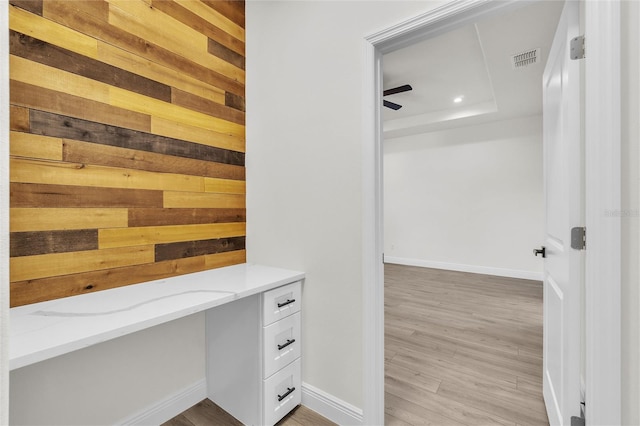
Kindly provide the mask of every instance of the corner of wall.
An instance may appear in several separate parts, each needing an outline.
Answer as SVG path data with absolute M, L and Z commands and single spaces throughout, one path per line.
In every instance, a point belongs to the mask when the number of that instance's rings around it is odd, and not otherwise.
M 8 338 L 9 308 L 9 226 L 9 168 L 8 164 L 9 154 L 9 93 L 8 38 L 9 31 L 8 24 L 8 4 L 7 0 L 0 0 L 0 7 L 0 424 L 8 424 L 9 364 Z

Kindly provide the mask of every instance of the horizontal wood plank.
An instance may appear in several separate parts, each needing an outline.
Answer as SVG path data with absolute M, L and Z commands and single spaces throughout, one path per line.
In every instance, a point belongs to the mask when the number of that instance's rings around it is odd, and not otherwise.
M 231 252 L 146 264 L 123 267 L 31 280 L 12 282 L 10 286 L 11 296 L 10 301 L 11 307 L 21 306 L 27 304 L 98 291 L 190 273 L 243 263 L 247 260 L 245 250 Z
M 29 109 L 27 108 L 14 105 L 10 105 L 10 131 L 26 132 L 30 132 L 29 115 Z
M 207 37 L 201 33 L 140 0 L 107 0 L 109 4 L 109 18 L 108 22 L 116 27 L 131 33 L 146 40 L 153 40 L 156 44 L 173 53 L 184 57 L 202 66 L 209 68 L 234 81 L 244 84 L 245 80 L 245 71 L 214 56 L 202 54 L 207 51 Z M 189 43 L 184 43 L 184 40 L 189 40 Z
M 170 261 L 114 268 L 106 270 L 100 270 L 60 276 L 49 277 L 38 279 L 13 282 L 10 285 L 11 297 L 10 301 L 11 307 L 21 306 L 28 304 L 99 291 L 189 273 L 198 272 L 208 269 L 205 262 L 205 256 Z
M 151 131 L 151 119 L 149 115 L 137 113 L 88 99 L 38 87 L 33 85 L 11 80 L 10 85 L 11 104 L 31 108 L 30 115 L 36 114 L 36 110 L 40 110 L 63 115 L 107 124 L 140 131 Z M 33 133 L 40 133 L 34 130 Z
M 239 27 L 244 29 L 245 23 L 244 0 L 203 0 L 204 3 L 213 9 L 217 11 L 227 19 Z
M 17 132 L 12 131 L 10 134 L 10 154 L 13 156 L 27 157 L 41 159 L 58 160 L 62 160 L 63 144 L 62 139 L 38 135 L 29 133 Z
M 62 47 L 87 57 L 93 58 L 97 58 L 97 41 L 93 38 L 67 27 L 58 25 L 51 21 L 42 17 L 10 5 L 9 12 L 9 27 L 10 29 Z
M 162 191 L 114 188 L 102 188 L 78 186 L 70 186 L 46 184 L 10 183 L 10 205 L 15 208 L 137 208 L 148 208 L 152 211 L 162 207 L 163 195 Z
M 245 125 L 245 115 L 243 111 L 212 101 L 206 99 L 180 90 L 175 89 L 172 91 L 171 102 L 174 104 L 197 111 L 238 124 Z
M 151 133 L 176 139 L 180 139 L 218 148 L 226 149 L 242 153 L 245 153 L 245 136 L 241 137 L 192 126 L 169 119 L 165 119 L 157 117 L 151 117 Z
M 127 210 L 119 208 L 10 208 L 10 226 L 11 232 L 41 231 L 57 230 L 88 229 L 122 227 L 126 227 L 128 218 Z
M 191 126 L 200 128 L 241 138 L 245 138 L 245 129 L 244 125 L 239 124 L 196 111 L 180 106 L 161 101 L 121 89 L 115 87 L 109 86 L 109 104 L 113 106 L 152 116 L 168 120 L 173 120 Z
M 245 102 L 244 97 L 228 92 L 227 92 L 225 96 L 225 103 L 228 107 L 236 109 L 240 111 L 245 111 Z
M 88 165 L 80 163 L 71 163 L 14 158 L 10 162 L 10 178 L 11 182 L 44 184 L 51 183 L 74 186 L 87 186 L 117 188 L 180 191 L 204 191 L 203 177 L 177 174 L 148 172 L 147 171 Z
M 133 208 L 128 210 L 129 216 L 129 226 L 134 227 L 177 225 L 237 222 L 246 222 L 246 210 L 242 208 L 169 208 L 162 209 L 143 208 Z
M 31 111 L 31 132 L 49 136 L 107 145 L 136 150 L 181 157 L 197 160 L 228 164 L 240 166 L 244 165 L 244 154 L 239 152 L 200 144 L 129 129 L 61 115 L 38 111 Z
M 245 69 L 245 59 L 244 55 L 238 53 L 230 49 L 221 43 L 213 39 L 209 38 L 208 41 L 207 51 L 211 54 L 227 62 L 228 62 L 241 69 Z
M 84 230 L 47 231 L 33 232 L 12 232 L 10 235 L 10 257 L 30 256 L 34 255 L 54 253 L 72 252 L 98 249 L 98 234 L 96 229 Z
M 9 4 L 18 8 L 22 9 L 40 16 L 42 15 L 43 5 L 43 0 L 9 0 Z
M 225 91 L 203 81 L 185 74 L 180 71 L 139 56 L 124 49 L 99 41 L 98 44 L 98 59 L 101 61 L 128 71 L 133 72 L 153 80 L 160 82 L 169 86 L 222 105 L 225 103 Z
M 100 103 L 109 104 L 110 98 L 109 85 L 56 68 L 51 66 L 45 65 L 11 54 L 10 59 L 11 79 L 20 82 L 46 89 L 69 94 L 78 97 L 88 97 L 92 100 Z
M 173 68 L 178 69 L 183 73 L 226 91 L 240 95 L 244 95 L 244 85 L 213 70 L 190 60 L 159 46 L 152 41 L 146 40 L 108 23 L 103 17 L 95 14 L 88 4 L 99 3 L 107 4 L 98 0 L 88 1 L 48 0 L 44 4 L 43 15 L 47 18 L 114 46 L 122 47 L 133 53 L 157 63 Z
M 219 27 L 231 27 L 226 19 L 217 12 L 198 1 L 192 1 L 152 0 L 152 6 L 208 37 L 215 40 L 227 48 L 244 57 L 245 45 L 244 41 L 221 28 Z M 233 27 L 235 35 L 242 38 L 244 35 L 242 31 L 237 31 L 237 27 Z
M 135 227 L 125 228 L 103 229 L 99 229 L 99 248 L 104 249 L 118 247 L 127 247 L 137 245 L 155 244 L 201 240 L 242 236 L 246 235 L 246 223 L 235 222 L 233 223 L 183 225 L 162 226 L 150 227 Z
M 202 240 L 162 244 L 155 244 L 155 258 L 156 262 L 168 260 L 226 252 L 245 249 L 245 237 L 237 237 Z
M 10 258 L 10 281 L 22 281 L 54 276 L 63 275 L 121 267 L 149 263 L 154 263 L 154 251 L 152 245 L 134 247 L 127 247 L 99 250 L 94 250 L 78 252 L 46 254 L 40 255 Z
M 224 179 L 217 178 L 205 177 L 204 182 L 204 188 L 205 192 L 212 193 L 240 194 L 246 194 L 246 186 L 245 181 Z
M 57 46 L 12 30 L 10 34 L 10 53 L 19 57 L 97 81 L 167 102 L 171 102 L 171 87 L 139 75 Z
M 82 142 L 65 139 L 63 145 L 63 161 L 70 162 L 98 165 L 129 169 L 137 169 L 155 172 L 184 174 L 214 178 L 222 181 L 221 186 L 229 179 L 234 179 L 234 181 L 244 180 L 244 167 L 180 157 L 158 154 L 150 152 Z M 235 186 L 228 185 L 227 190 L 218 192 L 229 192 L 244 193 L 244 184 Z M 205 190 L 209 192 L 212 184 L 205 182 Z
M 205 265 L 207 269 L 213 269 L 221 267 L 234 265 L 244 263 L 246 262 L 246 250 L 236 250 L 238 251 L 233 251 L 222 253 L 213 254 L 204 256 L 205 260 Z
M 165 191 L 164 196 L 163 207 L 168 208 L 246 208 L 245 195 L 235 194 L 202 193 L 188 192 Z

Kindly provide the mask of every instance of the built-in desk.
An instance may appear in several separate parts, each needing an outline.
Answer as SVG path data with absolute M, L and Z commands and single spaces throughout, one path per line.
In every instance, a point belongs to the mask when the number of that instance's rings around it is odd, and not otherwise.
M 233 401 L 245 406 L 240 396 L 249 392 L 259 396 L 249 403 L 256 406 L 252 410 L 258 413 L 244 423 L 257 424 L 266 423 L 269 418 L 265 413 L 264 367 L 266 350 L 261 349 L 265 343 L 263 332 L 267 325 L 264 320 L 269 303 L 283 304 L 280 321 L 296 315 L 299 328 L 300 282 L 305 275 L 301 272 L 250 264 L 237 265 L 164 279 L 14 308 L 10 309 L 10 370 L 19 368 L 202 311 L 207 311 L 207 376 L 209 395 L 215 402 L 217 389 L 226 389 L 225 395 L 233 395 Z M 220 365 L 234 362 L 228 358 L 230 349 L 236 347 L 234 360 L 243 359 L 240 349 L 255 351 L 247 359 L 258 365 L 255 378 L 248 378 L 246 369 L 239 365 Z M 251 388 L 235 390 L 235 368 L 242 384 Z M 284 352 L 289 353 L 297 346 L 298 355 L 300 342 L 298 337 L 297 345 L 289 344 Z M 297 363 L 298 381 L 300 360 L 299 356 L 289 364 Z M 299 386 L 297 399 L 288 398 L 291 404 L 299 400 Z M 295 302 L 289 295 L 298 291 Z M 283 338 L 289 335 L 281 331 Z

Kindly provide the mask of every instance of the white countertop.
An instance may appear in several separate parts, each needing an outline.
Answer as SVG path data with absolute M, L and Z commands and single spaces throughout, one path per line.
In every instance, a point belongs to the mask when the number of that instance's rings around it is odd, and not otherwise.
M 76 296 L 23 306 L 10 309 L 10 370 L 15 369 L 160 324 L 293 282 L 303 279 L 305 273 L 251 264 L 237 265 L 132 285 Z

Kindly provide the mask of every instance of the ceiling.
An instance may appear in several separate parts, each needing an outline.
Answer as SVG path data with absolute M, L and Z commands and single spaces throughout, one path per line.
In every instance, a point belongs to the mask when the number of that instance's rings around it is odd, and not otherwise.
M 446 128 L 482 123 L 538 114 L 542 112 L 542 74 L 562 8 L 563 1 L 538 1 L 461 27 L 402 49 L 383 55 L 384 90 L 409 83 L 414 90 L 383 98 L 403 106 L 399 111 L 383 108 L 384 137 L 391 138 L 429 132 Z M 527 51 L 540 49 L 538 60 L 534 64 L 513 69 L 512 56 Z M 458 97 L 462 99 L 457 103 L 453 100 Z

